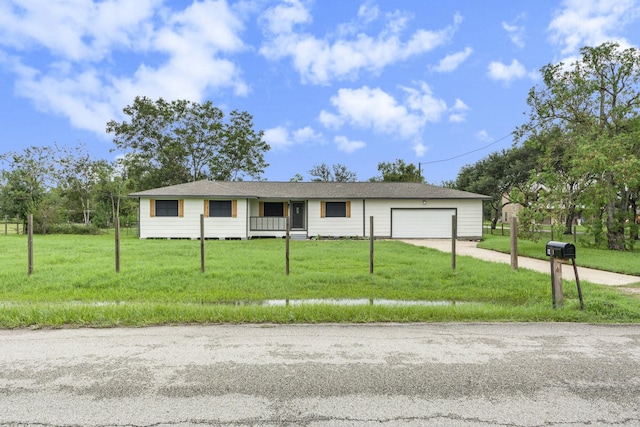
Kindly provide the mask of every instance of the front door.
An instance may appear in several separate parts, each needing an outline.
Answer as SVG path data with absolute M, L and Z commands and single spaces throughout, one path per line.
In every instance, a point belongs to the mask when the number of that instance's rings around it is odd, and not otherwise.
M 304 210 L 305 206 L 305 202 L 292 202 L 292 211 L 291 215 L 292 219 L 292 224 L 291 229 L 305 229 L 305 212 Z

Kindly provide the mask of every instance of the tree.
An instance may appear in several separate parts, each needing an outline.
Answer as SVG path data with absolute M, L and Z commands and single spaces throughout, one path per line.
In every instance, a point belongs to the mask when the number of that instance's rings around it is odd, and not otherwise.
M 114 143 L 117 149 L 128 151 L 127 162 L 129 173 L 136 176 L 135 180 L 143 189 L 205 179 L 220 180 L 239 180 L 246 176 L 258 179 L 267 165 L 264 160 L 264 153 L 271 148 L 263 139 L 263 132 L 254 130 L 251 114 L 232 110 L 228 124 L 224 122 L 224 113 L 209 102 L 201 104 L 185 100 L 167 101 L 160 99 L 153 101 L 145 97 L 136 97 L 133 104 L 122 109 L 130 120 L 119 123 L 113 120 L 107 123 L 107 133 L 114 133 Z
M 455 189 L 482 194 L 493 197 L 485 206 L 487 207 L 492 229 L 496 228 L 497 223 L 501 216 L 503 207 L 515 201 L 511 198 L 517 196 L 519 202 L 526 205 L 529 203 L 530 197 L 523 196 L 531 194 L 529 180 L 532 172 L 537 164 L 538 154 L 536 150 L 525 147 L 514 147 L 510 149 L 492 153 L 474 164 L 465 166 L 460 171 L 455 182 Z
M 135 211 L 135 202 L 125 196 L 131 191 L 131 184 L 124 174 L 124 168 L 119 160 L 111 164 L 106 164 L 104 168 L 99 171 L 94 191 L 99 213 L 100 224 L 115 223 L 116 218 L 120 218 L 123 214 L 129 218 Z
M 378 163 L 378 170 L 382 176 L 372 178 L 371 181 L 398 182 L 425 182 L 418 168 L 412 163 L 406 164 L 402 159 L 398 159 L 394 162 L 384 162 Z
M 562 63 L 545 65 L 542 69 L 543 85 L 538 85 L 530 90 L 527 102 L 530 107 L 529 120 L 516 131 L 520 139 L 535 138 L 556 128 L 564 135 L 569 136 L 575 145 L 575 155 L 570 161 L 571 175 L 576 176 L 593 175 L 588 188 L 590 209 L 604 211 L 607 234 L 607 245 L 610 249 L 625 250 L 625 226 L 627 222 L 632 189 L 636 187 L 640 178 L 637 172 L 640 168 L 640 155 L 638 151 L 639 129 L 632 125 L 638 117 L 640 106 L 640 52 L 634 48 L 621 49 L 617 43 L 605 43 L 597 47 L 585 47 L 581 49 L 581 58 L 568 66 Z
M 3 154 L 1 158 L 7 166 L 1 172 L 2 185 L 0 196 L 0 205 L 4 214 L 13 217 L 19 217 L 25 225 L 27 216 L 31 213 L 37 219 L 43 201 L 52 187 L 55 158 L 55 150 L 50 147 L 30 146 L 21 153 L 13 152 Z
M 56 172 L 56 176 L 59 183 L 59 188 L 62 194 L 66 198 L 70 205 L 70 210 L 80 211 L 82 214 L 82 220 L 85 225 L 91 224 L 91 213 L 96 210 L 93 204 L 95 201 L 95 188 L 100 178 L 108 169 L 108 163 L 104 160 L 96 160 L 91 157 L 85 146 L 81 145 L 72 149 L 67 149 L 65 155 L 60 158 L 59 162 L 59 168 Z
M 333 164 L 331 169 L 324 163 L 318 165 L 314 165 L 312 169 L 307 173 L 312 177 L 311 182 L 357 182 L 357 174 L 349 170 L 345 165 L 339 164 Z

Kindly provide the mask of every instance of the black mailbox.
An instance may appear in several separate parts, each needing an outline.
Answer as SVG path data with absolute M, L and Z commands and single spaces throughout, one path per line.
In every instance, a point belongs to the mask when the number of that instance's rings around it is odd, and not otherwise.
M 555 241 L 549 241 L 546 246 L 546 255 L 561 259 L 575 259 L 576 255 L 576 251 L 574 245 L 570 243 Z

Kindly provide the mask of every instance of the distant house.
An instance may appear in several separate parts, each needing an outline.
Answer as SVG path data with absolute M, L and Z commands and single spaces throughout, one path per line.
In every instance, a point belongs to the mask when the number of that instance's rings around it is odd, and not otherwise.
M 452 233 L 452 215 L 457 217 L 457 237 L 461 239 L 477 239 L 482 237 L 482 203 L 491 197 L 420 183 L 359 182 L 355 183 L 285 182 L 236 182 L 198 181 L 133 193 L 128 196 L 139 199 L 139 237 L 144 238 L 187 238 L 196 239 L 200 237 L 200 215 L 204 216 L 205 238 L 228 239 L 245 239 L 263 237 L 284 237 L 286 232 L 286 219 L 290 220 L 290 234 L 292 238 L 304 239 L 316 236 L 348 237 L 369 237 L 370 217 L 374 217 L 374 236 L 378 238 L 450 238 Z

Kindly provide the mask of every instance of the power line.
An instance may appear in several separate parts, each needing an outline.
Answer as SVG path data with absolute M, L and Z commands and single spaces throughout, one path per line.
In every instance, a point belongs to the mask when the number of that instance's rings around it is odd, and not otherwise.
M 449 158 L 432 161 L 426 162 L 421 162 L 418 164 L 422 165 L 431 164 L 449 161 L 452 160 L 471 154 L 475 152 L 483 150 L 503 140 L 512 135 L 512 133 L 510 133 L 494 141 L 487 145 Z

